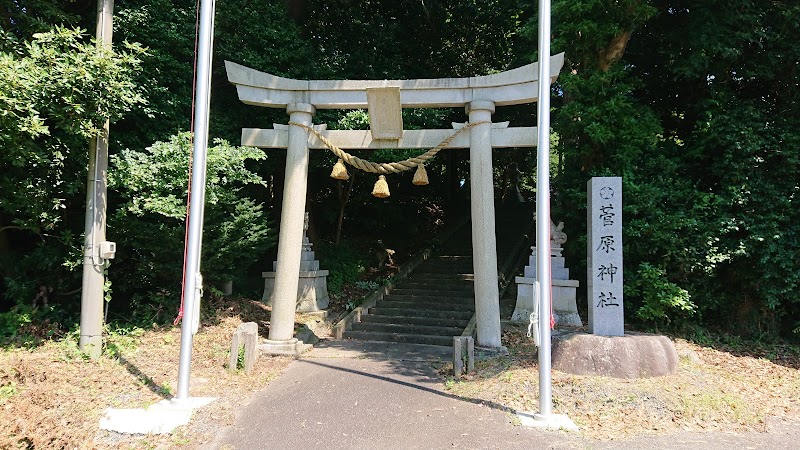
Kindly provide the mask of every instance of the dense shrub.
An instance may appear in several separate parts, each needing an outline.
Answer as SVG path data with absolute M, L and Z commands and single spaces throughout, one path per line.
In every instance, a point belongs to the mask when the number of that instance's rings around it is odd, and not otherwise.
M 97 136 L 106 120 L 115 121 L 143 102 L 142 89 L 132 82 L 139 69 L 140 46 L 119 43 L 114 50 L 100 48 L 80 30 L 56 26 L 49 31 L 26 36 L 0 32 L 0 169 L 0 312 L 21 303 L 30 303 L 40 288 L 47 289 L 52 300 L 56 298 L 68 304 L 79 292 L 82 237 L 85 210 L 88 151 L 90 139 Z M 20 25 L 26 21 L 14 18 L 7 21 Z
M 121 204 L 109 217 L 109 230 L 118 240 L 118 256 L 109 272 L 116 294 L 131 302 L 142 319 L 166 319 L 172 314 L 181 294 L 181 278 L 183 263 L 188 171 L 192 142 L 189 133 L 183 133 L 165 142 L 157 142 L 144 151 L 125 150 L 113 158 L 111 186 L 121 198 Z M 264 153 L 257 149 L 232 146 L 218 139 L 208 150 L 205 216 L 201 266 L 205 287 L 218 286 L 229 280 L 238 281 L 275 241 L 275 233 L 263 210 L 263 205 L 244 194 L 245 186 L 264 186 L 263 180 L 247 168 L 247 162 L 266 158 Z

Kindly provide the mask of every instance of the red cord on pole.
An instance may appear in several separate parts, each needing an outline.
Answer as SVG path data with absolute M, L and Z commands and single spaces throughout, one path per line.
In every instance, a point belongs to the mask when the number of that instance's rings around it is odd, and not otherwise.
M 177 325 L 183 317 L 184 313 L 184 305 L 185 299 L 184 290 L 186 279 L 186 268 L 188 248 L 189 218 L 190 208 L 192 168 L 193 159 L 191 153 L 189 159 L 188 178 L 186 216 L 185 222 L 186 222 L 185 230 L 183 264 L 183 273 L 181 285 L 181 301 L 177 317 L 173 320 L 173 325 Z M 194 124 L 196 93 L 197 61 L 199 34 L 199 22 L 200 0 L 196 1 L 196 29 L 193 65 L 192 94 L 190 128 L 190 137 L 192 145 L 194 138 Z

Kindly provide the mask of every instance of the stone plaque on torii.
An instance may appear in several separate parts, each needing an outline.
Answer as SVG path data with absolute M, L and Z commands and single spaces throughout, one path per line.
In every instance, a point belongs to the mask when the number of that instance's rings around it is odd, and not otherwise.
M 269 129 L 243 128 L 241 145 L 265 148 L 287 148 L 286 172 L 269 338 L 262 348 L 270 353 L 295 353 L 300 347 L 293 337 L 295 309 L 299 276 L 309 157 L 308 149 L 327 149 L 332 145 L 342 149 L 428 149 L 442 144 L 462 127 L 470 127 L 444 144 L 445 149 L 470 148 L 470 180 L 477 342 L 480 346 L 499 347 L 501 343 L 495 228 L 492 148 L 535 147 L 538 139 L 536 127 L 508 127 L 508 123 L 491 123 L 491 117 L 496 107 L 537 102 L 538 92 L 538 68 L 536 63 L 497 74 L 464 78 L 400 80 L 296 80 L 279 77 L 226 61 L 228 80 L 236 86 L 240 101 L 249 105 L 287 109 L 290 123 Z M 440 108 L 464 107 L 468 117 L 468 124 L 453 124 L 455 129 L 421 130 L 403 130 L 401 108 Z M 326 130 L 325 125 L 312 125 L 312 118 L 317 109 L 369 109 L 371 130 Z M 563 53 L 550 58 L 550 78 L 555 80 L 563 64 Z

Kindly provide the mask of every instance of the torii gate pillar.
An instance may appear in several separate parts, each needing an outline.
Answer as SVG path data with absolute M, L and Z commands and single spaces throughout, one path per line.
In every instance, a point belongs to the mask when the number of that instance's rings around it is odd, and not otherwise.
M 301 255 L 299 250 L 302 246 L 309 160 L 308 130 L 296 125 L 289 125 L 286 164 L 286 171 L 278 245 L 277 270 L 282 276 L 276 277 L 270 324 L 269 338 L 266 343 L 272 352 L 296 353 L 295 347 L 298 342 L 293 336 Z M 290 121 L 310 126 L 316 107 L 305 103 L 292 103 L 287 105 L 287 112 L 290 116 Z
M 495 109 L 494 102 L 486 100 L 474 100 L 465 107 L 470 123 L 482 123 L 470 128 L 470 177 L 474 283 L 477 335 L 477 345 L 488 347 L 501 347 L 501 335 L 496 246 L 491 132 L 492 132 L 491 116 Z

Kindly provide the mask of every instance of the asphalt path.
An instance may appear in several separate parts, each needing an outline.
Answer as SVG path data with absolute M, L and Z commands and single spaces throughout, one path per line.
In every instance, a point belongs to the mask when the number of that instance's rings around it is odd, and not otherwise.
M 621 441 L 594 441 L 583 438 L 579 432 L 551 431 L 519 426 L 514 413 L 499 405 L 448 394 L 436 374 L 436 366 L 452 357 L 450 349 L 444 347 L 341 341 L 321 344 L 305 356 L 294 361 L 283 374 L 258 393 L 241 409 L 234 426 L 221 430 L 215 441 L 205 445 L 203 449 L 444 449 L 448 448 L 551 449 L 800 449 L 800 424 L 780 424 L 768 433 L 683 432 Z

